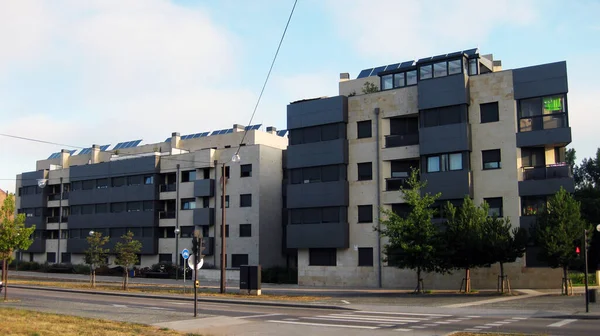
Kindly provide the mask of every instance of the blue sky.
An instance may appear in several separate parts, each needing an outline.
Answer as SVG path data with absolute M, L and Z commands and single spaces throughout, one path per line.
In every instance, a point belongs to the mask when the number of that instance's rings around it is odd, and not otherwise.
M 186 134 L 231 127 L 233 123 L 247 124 L 294 0 L 216 1 L 168 0 L 80 0 L 44 1 L 22 0 L 0 2 L 0 132 L 86 147 L 94 143 L 103 144 L 139 139 L 147 143 L 162 141 L 174 131 Z M 337 94 L 339 73 L 348 71 L 353 79 L 364 68 L 477 47 L 481 53 L 493 53 L 506 69 L 566 60 L 569 74 L 569 117 L 573 132 L 573 147 L 577 149 L 579 159 L 592 156 L 600 143 L 596 126 L 599 122 L 600 67 L 595 66 L 600 58 L 600 24 L 597 19 L 600 1 L 581 0 L 568 2 L 553 0 L 500 0 L 485 4 L 479 1 L 391 0 L 299 0 L 296 10 L 264 96 L 253 123 L 285 129 L 286 104 L 293 100 Z M 15 174 L 35 169 L 35 161 L 60 150 L 61 146 L 47 145 L 0 137 L 0 188 L 14 191 Z

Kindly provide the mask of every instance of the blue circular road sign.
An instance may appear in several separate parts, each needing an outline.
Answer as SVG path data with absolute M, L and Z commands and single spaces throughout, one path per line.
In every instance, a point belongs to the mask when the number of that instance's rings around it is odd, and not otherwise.
M 188 249 L 183 249 L 181 252 L 181 254 L 184 259 L 188 259 L 190 255 Z

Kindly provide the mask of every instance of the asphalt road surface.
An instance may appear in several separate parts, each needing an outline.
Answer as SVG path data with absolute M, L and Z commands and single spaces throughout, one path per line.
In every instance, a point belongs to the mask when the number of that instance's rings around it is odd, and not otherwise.
M 194 319 L 192 301 L 85 294 L 31 289 L 11 288 L 10 298 L 20 300 L 1 305 L 25 309 L 86 317 L 159 325 L 184 331 L 201 332 L 212 335 L 345 335 L 446 335 L 455 331 L 525 333 L 539 333 L 547 335 L 597 335 L 600 328 L 600 319 L 576 315 L 536 316 L 535 311 L 526 312 L 515 310 L 482 310 L 478 314 L 476 309 L 452 309 L 399 307 L 393 311 L 372 306 L 365 310 L 297 308 L 198 302 L 198 317 Z

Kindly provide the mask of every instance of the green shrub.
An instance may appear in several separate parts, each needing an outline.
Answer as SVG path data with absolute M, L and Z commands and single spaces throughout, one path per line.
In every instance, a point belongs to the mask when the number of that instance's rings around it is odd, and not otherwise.
M 281 267 L 274 267 L 270 268 L 266 268 L 262 269 L 261 276 L 262 283 L 292 284 L 297 284 L 297 269 Z
M 584 273 L 576 272 L 569 272 L 569 277 L 574 285 L 583 285 L 584 283 L 584 277 L 585 279 Z M 590 273 L 592 274 L 588 274 L 588 284 L 591 285 L 597 285 L 596 282 L 596 277 L 594 273 Z
M 89 274 L 90 272 L 90 266 L 85 264 L 76 264 L 78 265 L 73 265 L 73 267 L 74 273 L 79 274 Z

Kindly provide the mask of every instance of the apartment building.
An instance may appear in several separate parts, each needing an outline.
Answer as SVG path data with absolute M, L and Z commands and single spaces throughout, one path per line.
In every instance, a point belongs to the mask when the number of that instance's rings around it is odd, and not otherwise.
M 26 214 L 26 225 L 36 225 L 33 245 L 18 255 L 22 260 L 55 263 L 84 263 L 84 251 L 89 247 L 86 238 L 92 230 L 110 238 L 107 248 L 112 249 L 123 234 L 130 230 L 142 244 L 140 266 L 145 267 L 161 262 L 175 262 L 183 248 L 191 249 L 191 238 L 195 229 L 201 230 L 204 242 L 205 264 L 220 266 L 222 207 L 222 181 L 225 176 L 226 263 L 229 268 L 247 264 L 260 264 L 264 267 L 285 265 L 286 259 L 282 244 L 282 154 L 287 145 L 286 131 L 278 131 L 272 126 L 261 132 L 260 125 L 247 126 L 234 125 L 229 129 L 180 136 L 178 132 L 160 143 L 140 145 L 141 140 L 120 143 L 114 146 L 94 146 L 78 151 L 63 150 L 37 162 L 36 170 L 17 175 L 17 211 Z M 239 152 L 240 161 L 232 161 L 233 155 Z M 115 261 L 112 255 L 108 262 Z
M 572 142 L 568 118 L 568 91 L 566 61 L 503 71 L 500 61 L 472 49 L 362 70 L 354 80 L 346 72 L 340 75 L 339 96 L 298 101 L 288 105 L 287 116 L 290 143 L 286 154 L 288 216 L 286 234 L 286 246 L 297 249 L 299 283 L 303 285 L 362 286 L 412 288 L 415 282 L 415 272 L 386 265 L 381 252 L 385 241 L 374 229 L 378 225 L 381 207 L 402 213 L 408 209 L 399 190 L 413 167 L 420 169 L 420 178 L 427 181 L 426 192 L 442 192 L 437 207 L 449 202 L 460 203 L 467 194 L 478 204 L 485 200 L 490 204 L 490 212 L 509 218 L 513 226 L 531 227 L 538 207 L 562 186 L 569 191 L 575 190 L 569 166 L 565 164 L 565 146 Z M 560 272 L 538 264 L 535 247 L 529 247 L 525 258 L 505 267 L 513 287 L 553 287 Z M 463 276 L 462 271 L 451 275 L 428 274 L 423 278 L 429 288 L 459 288 Z M 497 284 L 498 266 L 471 271 L 473 287 L 492 288 Z M 377 92 L 363 93 L 366 82 L 377 85 Z

